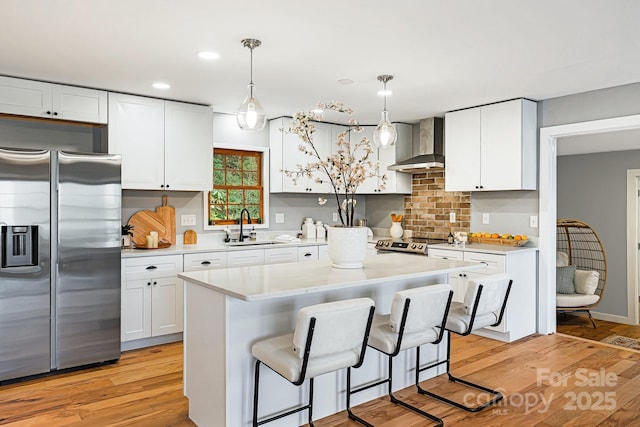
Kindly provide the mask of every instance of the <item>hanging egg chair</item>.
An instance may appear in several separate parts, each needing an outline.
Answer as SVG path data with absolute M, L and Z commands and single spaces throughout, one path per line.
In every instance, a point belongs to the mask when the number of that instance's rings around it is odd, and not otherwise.
M 597 306 L 602 298 L 606 283 L 607 273 L 606 255 L 602 244 L 596 232 L 586 223 L 576 219 L 557 219 L 557 261 L 556 308 L 558 313 L 577 312 L 583 312 L 587 314 L 594 328 L 597 328 L 591 314 L 590 310 Z

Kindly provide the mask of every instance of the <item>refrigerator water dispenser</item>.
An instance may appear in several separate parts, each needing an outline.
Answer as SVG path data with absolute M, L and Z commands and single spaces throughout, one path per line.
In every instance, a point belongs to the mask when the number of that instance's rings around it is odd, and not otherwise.
M 1 244 L 2 248 L 1 253 L 2 254 L 1 261 L 2 268 L 15 267 L 36 266 L 38 263 L 38 226 L 34 225 L 27 226 L 1 226 Z

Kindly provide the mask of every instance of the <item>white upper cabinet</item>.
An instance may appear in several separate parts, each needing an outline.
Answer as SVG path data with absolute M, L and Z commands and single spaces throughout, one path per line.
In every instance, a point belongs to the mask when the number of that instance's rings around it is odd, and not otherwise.
M 291 122 L 291 118 L 280 118 L 269 121 L 271 160 L 270 171 L 270 192 L 275 193 L 283 192 L 287 193 L 327 193 L 331 190 L 324 173 L 316 172 L 312 177 L 300 176 L 295 180 L 285 175 L 282 170 L 297 171 L 299 165 L 303 167 L 311 162 L 317 162 L 316 158 L 305 154 L 299 150 L 299 146 L 304 144 L 297 135 L 286 132 Z M 313 137 L 313 141 L 320 157 L 324 160 L 329 154 L 331 149 L 332 125 L 324 123 L 314 123 L 316 130 Z M 316 178 L 325 181 L 321 183 L 316 182 Z
M 394 123 L 398 136 L 396 143 L 392 146 L 384 148 L 375 148 L 370 158 L 374 163 L 378 161 L 378 168 L 376 172 L 377 176 L 387 175 L 387 181 L 383 189 L 381 178 L 368 178 L 358 189 L 357 194 L 411 194 L 411 174 L 401 173 L 387 169 L 390 165 L 395 164 L 398 160 L 402 160 L 410 157 L 412 152 L 412 126 L 408 124 Z M 376 126 L 363 126 L 364 130 L 360 134 L 351 134 L 358 141 L 364 136 L 368 137 L 373 145 L 373 136 Z
M 199 191 L 209 191 L 212 187 L 212 158 L 213 154 L 212 111 L 209 107 L 115 93 L 109 93 L 109 153 L 122 154 L 122 187 L 126 189 Z
M 537 108 L 534 101 L 518 99 L 510 101 L 452 112 L 445 115 L 445 190 L 451 191 L 536 190 L 536 150 Z
M 107 124 L 107 92 L 91 89 L 0 76 L 0 113 L 49 118 L 64 120 Z

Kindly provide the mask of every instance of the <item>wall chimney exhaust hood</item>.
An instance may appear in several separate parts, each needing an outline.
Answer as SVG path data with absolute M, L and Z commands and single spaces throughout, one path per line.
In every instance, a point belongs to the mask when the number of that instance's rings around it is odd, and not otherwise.
M 413 157 L 396 163 L 388 167 L 389 170 L 410 173 L 417 173 L 432 169 L 444 169 L 444 118 L 434 117 L 420 120 L 419 125 L 419 138 L 414 131 L 413 146 Z

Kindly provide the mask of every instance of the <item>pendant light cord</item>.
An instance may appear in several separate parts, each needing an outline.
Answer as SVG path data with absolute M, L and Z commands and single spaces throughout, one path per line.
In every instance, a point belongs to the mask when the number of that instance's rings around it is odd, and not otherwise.
M 253 85 L 254 87 L 252 70 L 253 68 L 253 46 L 250 46 L 250 97 L 253 98 Z

